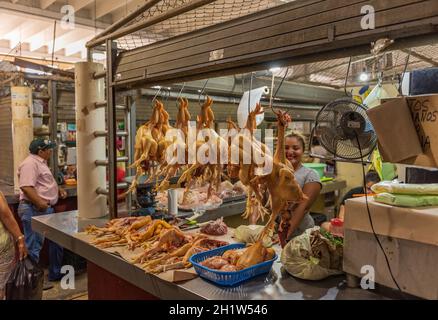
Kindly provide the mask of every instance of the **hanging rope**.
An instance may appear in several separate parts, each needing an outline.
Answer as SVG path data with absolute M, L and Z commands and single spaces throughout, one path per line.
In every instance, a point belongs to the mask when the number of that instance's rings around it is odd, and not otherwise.
M 346 96 L 351 97 L 350 93 L 347 92 L 347 88 L 348 80 L 349 75 L 352 61 L 352 56 L 351 58 L 350 56 L 347 70 L 346 79 L 345 77 L 344 91 Z

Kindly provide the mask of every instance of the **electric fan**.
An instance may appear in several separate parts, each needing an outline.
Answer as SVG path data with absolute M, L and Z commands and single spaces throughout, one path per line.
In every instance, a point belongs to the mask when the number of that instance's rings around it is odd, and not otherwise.
M 315 127 L 313 128 L 311 136 L 311 143 L 317 138 L 324 149 L 326 149 L 330 156 L 317 154 L 313 152 L 313 148 L 311 148 L 311 156 L 330 160 L 347 161 L 361 160 L 364 157 L 370 155 L 375 148 L 377 143 L 377 137 L 366 113 L 366 108 L 352 99 L 348 98 L 342 98 L 331 102 L 321 109 L 317 115 Z

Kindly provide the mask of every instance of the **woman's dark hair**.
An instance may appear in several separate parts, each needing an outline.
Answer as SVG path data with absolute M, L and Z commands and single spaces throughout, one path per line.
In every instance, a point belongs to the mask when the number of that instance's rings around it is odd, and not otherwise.
M 300 143 L 303 149 L 304 152 L 305 150 L 305 138 L 300 134 L 296 132 L 292 132 L 292 133 L 286 135 L 285 138 L 296 138 Z
M 381 181 L 381 180 L 377 172 L 373 171 L 369 171 L 366 175 L 365 180 L 367 181 L 365 182 L 370 182 L 377 183 Z

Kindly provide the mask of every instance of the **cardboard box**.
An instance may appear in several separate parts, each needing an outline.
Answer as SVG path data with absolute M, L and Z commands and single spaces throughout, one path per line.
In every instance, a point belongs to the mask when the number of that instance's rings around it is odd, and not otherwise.
M 438 299 L 438 274 L 435 269 L 438 262 L 438 207 L 421 208 L 415 209 L 395 207 L 375 202 L 372 198 L 369 198 L 369 207 L 374 228 L 387 254 L 394 277 L 404 292 L 426 299 Z M 355 276 L 362 277 L 361 271 L 362 267 L 368 265 L 374 267 L 376 283 L 396 289 L 396 286 L 391 277 L 383 254 L 373 235 L 364 198 L 346 200 L 346 205 L 344 239 L 344 271 Z
M 422 150 L 407 101 L 404 97 L 399 99 L 393 99 L 378 106 L 367 110 L 367 113 L 373 126 L 378 138 L 379 151 L 381 152 L 382 157 L 385 162 L 398 163 L 401 161 L 420 155 Z
M 383 115 L 379 117 L 377 114 L 373 114 L 373 109 L 368 110 L 371 122 L 375 125 L 371 117 L 380 118 L 377 122 L 375 128 L 379 141 L 379 150 L 384 161 L 420 166 L 431 167 L 438 167 L 438 95 L 425 95 L 421 96 L 415 96 L 403 98 L 388 99 L 384 104 L 389 103 L 393 105 L 400 105 L 401 101 L 405 100 L 411 114 L 411 120 L 416 131 L 422 152 L 409 158 L 397 161 L 391 160 L 391 153 L 396 151 L 397 148 L 414 148 L 418 148 L 410 137 L 406 140 L 399 137 L 407 137 L 406 131 L 412 132 L 412 128 L 407 118 L 406 113 L 400 114 L 396 112 Z M 381 141 L 385 141 L 384 145 Z
M 425 95 L 423 96 L 407 97 L 408 105 L 410 109 L 414 125 L 418 135 L 423 152 L 421 155 L 404 161 L 403 163 L 423 166 L 438 167 L 438 95 Z

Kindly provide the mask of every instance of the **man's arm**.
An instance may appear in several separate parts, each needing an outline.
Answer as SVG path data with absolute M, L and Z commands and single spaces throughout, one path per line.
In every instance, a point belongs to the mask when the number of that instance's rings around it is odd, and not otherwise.
M 21 187 L 21 189 L 28 199 L 40 210 L 47 210 L 48 206 L 49 206 L 47 201 L 41 198 L 37 193 L 34 187 L 30 186 L 24 186 L 26 187 Z

